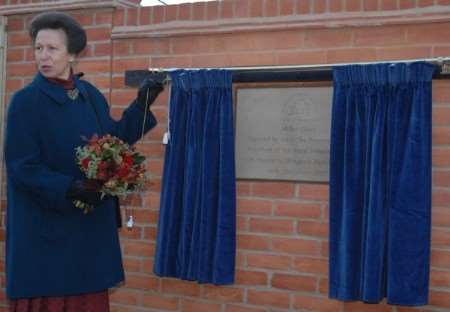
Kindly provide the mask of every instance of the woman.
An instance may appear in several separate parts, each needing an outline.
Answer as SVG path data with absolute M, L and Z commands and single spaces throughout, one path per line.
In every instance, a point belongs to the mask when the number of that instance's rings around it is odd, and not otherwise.
M 117 230 L 116 201 L 112 198 L 101 199 L 97 184 L 86 180 L 76 164 L 75 147 L 87 144 L 81 137 L 90 137 L 94 134 L 103 135 L 107 133 L 117 136 L 131 145 L 141 137 L 143 119 L 145 114 L 145 132 L 157 125 L 152 112 L 145 112 L 163 88 L 161 84 L 148 80 L 140 87 L 137 97 L 125 111 L 120 121 L 111 120 L 106 100 L 94 86 L 72 74 L 72 64 L 86 45 L 86 33 L 76 21 L 64 13 L 52 12 L 37 15 L 31 23 L 30 30 L 38 72 L 32 82 L 14 95 L 9 106 L 5 150 L 8 184 L 8 199 L 6 253 L 7 294 L 11 301 L 11 311 L 78 312 L 98 312 L 109 311 L 108 289 L 124 280 L 124 275 Z M 94 210 L 87 215 L 73 205 L 73 200 L 80 200 L 93 206 Z

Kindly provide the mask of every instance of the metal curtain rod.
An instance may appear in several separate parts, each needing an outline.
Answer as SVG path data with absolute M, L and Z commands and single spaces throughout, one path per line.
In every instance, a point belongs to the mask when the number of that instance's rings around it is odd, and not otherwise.
M 423 61 L 437 65 L 437 69 L 432 77 L 435 79 L 450 79 L 450 57 L 437 57 L 439 58 L 417 59 L 387 61 L 367 62 L 345 63 L 327 64 L 305 65 L 257 66 L 259 67 L 231 67 L 219 68 L 232 71 L 232 76 L 233 82 L 276 82 L 299 81 L 330 81 L 333 79 L 332 72 L 333 67 L 347 65 L 363 65 L 383 63 L 410 63 L 419 61 Z M 133 70 L 125 72 L 125 84 L 128 86 L 138 86 L 142 80 L 149 76 L 159 80 L 167 79 L 168 73 L 181 68 L 150 68 L 147 70 Z M 190 70 L 211 69 L 218 69 L 216 68 L 186 68 Z

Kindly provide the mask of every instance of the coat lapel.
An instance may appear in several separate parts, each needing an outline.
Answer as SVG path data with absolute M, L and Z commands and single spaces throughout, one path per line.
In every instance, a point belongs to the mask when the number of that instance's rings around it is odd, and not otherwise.
M 68 97 L 66 90 L 61 86 L 54 83 L 49 82 L 45 77 L 38 73 L 34 79 L 33 82 L 41 91 L 51 98 L 57 103 L 61 105 L 69 104 L 73 101 Z M 84 87 L 80 82 L 77 77 L 75 81 L 75 85 L 79 90 L 81 95 L 87 100 L 87 93 Z
M 87 91 L 85 87 L 81 82 L 78 76 L 75 75 L 75 86 L 80 92 L 80 93 L 85 100 L 89 101 L 89 97 Z

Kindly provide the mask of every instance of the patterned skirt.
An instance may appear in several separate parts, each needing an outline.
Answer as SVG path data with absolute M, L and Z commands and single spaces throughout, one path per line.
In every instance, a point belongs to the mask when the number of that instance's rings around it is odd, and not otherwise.
M 109 312 L 109 297 L 108 292 L 106 289 L 105 291 L 72 296 L 56 297 L 43 297 L 29 298 L 10 300 L 10 312 Z

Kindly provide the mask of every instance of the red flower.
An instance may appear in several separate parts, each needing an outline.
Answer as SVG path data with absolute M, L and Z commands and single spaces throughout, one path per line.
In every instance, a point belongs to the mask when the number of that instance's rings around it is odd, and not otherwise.
M 123 157 L 123 162 L 128 166 L 132 166 L 134 161 L 132 155 L 126 154 Z
M 91 160 L 91 158 L 89 157 L 85 157 L 87 158 L 84 158 L 81 160 L 81 164 L 84 169 L 87 169 Z
M 116 172 L 118 177 L 123 178 L 127 176 L 129 172 L 129 167 L 127 166 L 121 166 L 117 172 Z
M 107 172 L 104 170 L 99 170 L 97 173 L 97 179 L 99 180 L 106 181 L 108 177 Z

